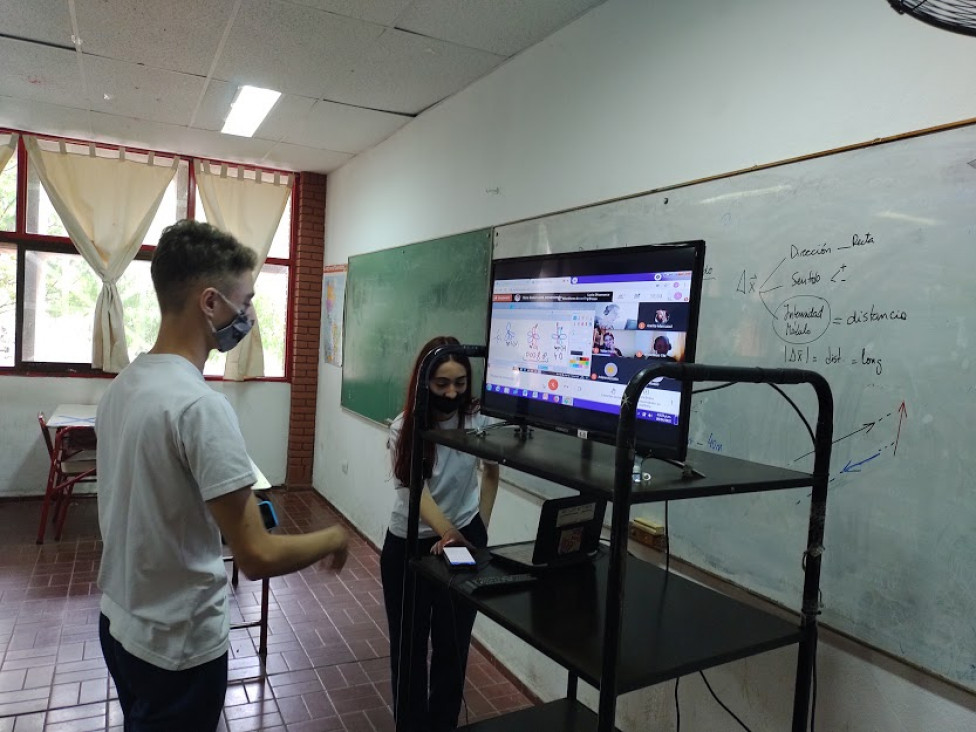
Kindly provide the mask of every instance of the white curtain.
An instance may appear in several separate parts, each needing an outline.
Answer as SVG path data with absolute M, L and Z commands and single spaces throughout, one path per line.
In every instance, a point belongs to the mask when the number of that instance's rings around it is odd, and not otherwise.
M 138 251 L 151 224 L 168 185 L 176 172 L 179 159 L 175 157 L 169 165 L 156 165 L 152 154 L 146 163 L 126 159 L 121 149 L 118 158 L 96 157 L 94 145 L 89 145 L 89 155 L 68 152 L 63 141 L 57 150 L 43 150 L 36 137 L 25 136 L 28 157 L 72 241 L 81 255 L 102 280 L 103 287 L 96 303 L 93 336 L 92 366 L 115 374 L 129 363 L 124 327 L 123 312 L 117 282 Z
M 0 174 L 3 171 L 8 161 L 16 151 L 17 144 L 19 136 L 16 134 L 10 134 L 7 142 L 0 144 Z M 5 135 L 0 135 L 0 140 L 2 140 Z
M 244 178 L 244 168 L 237 168 L 237 176 L 227 176 L 227 166 L 221 166 L 215 172 L 210 164 L 195 161 L 196 183 L 208 222 L 219 229 L 229 233 L 255 252 L 258 258 L 258 272 L 266 259 L 291 191 L 293 176 L 287 176 L 284 183 L 278 174 L 258 174 L 256 179 Z M 227 354 L 224 378 L 237 381 L 264 376 L 264 358 L 260 329 L 256 322 L 254 327 L 238 346 Z

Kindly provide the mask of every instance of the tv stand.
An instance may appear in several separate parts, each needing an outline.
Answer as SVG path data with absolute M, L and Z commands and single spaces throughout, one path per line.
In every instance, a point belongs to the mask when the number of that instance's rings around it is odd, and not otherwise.
M 570 436 L 539 428 L 531 439 L 500 431 L 474 435 L 462 430 L 424 430 L 418 424 L 412 448 L 414 457 L 408 536 L 409 576 L 447 587 L 456 599 L 471 606 L 567 669 L 567 698 L 475 724 L 479 732 L 547 730 L 613 732 L 617 695 L 760 653 L 793 645 L 798 646 L 791 732 L 804 732 L 809 729 L 810 698 L 818 639 L 819 590 L 834 405 L 828 383 L 819 373 L 794 369 L 765 369 L 666 363 L 637 373 L 628 384 L 622 404 L 615 446 Z M 545 575 L 532 585 L 499 595 L 474 595 L 452 582 L 450 573 L 437 558 L 417 555 L 416 534 L 423 481 L 417 469 L 425 440 L 447 446 L 613 502 L 610 550 L 584 567 Z M 773 491 L 811 487 L 809 526 L 803 557 L 803 586 L 799 620 L 785 619 L 627 555 L 629 515 L 632 504 Z M 810 385 L 816 393 L 818 404 L 814 472 L 806 473 L 689 449 L 687 464 L 659 459 L 651 481 L 634 482 L 636 399 L 653 376 L 661 374 L 684 381 L 716 381 Z M 599 690 L 599 708 L 592 711 L 576 699 L 580 678 Z M 412 622 L 410 605 L 404 607 L 404 618 Z M 466 351 L 472 357 L 477 347 L 463 346 Z M 491 564 L 488 573 L 505 571 Z M 410 683 L 401 672 L 400 684 Z

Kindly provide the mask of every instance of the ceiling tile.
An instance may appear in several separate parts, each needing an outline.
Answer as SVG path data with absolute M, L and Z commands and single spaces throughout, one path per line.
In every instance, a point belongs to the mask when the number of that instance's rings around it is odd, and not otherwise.
M 85 109 L 73 108 L 5 96 L 0 96 L 0 126 L 23 130 L 36 133 L 86 139 L 91 135 L 89 112 Z
M 232 14 L 233 2 L 192 2 L 185 0 L 153 0 L 149 2 L 133 2 L 129 0 L 101 0 L 97 2 L 76 2 L 76 13 L 84 52 L 101 56 L 166 69 L 204 76 L 208 73 L 221 35 Z
M 397 30 L 387 30 L 379 40 L 370 46 L 366 56 L 356 67 L 353 73 L 328 78 L 327 92 L 321 96 L 325 99 L 403 114 L 417 114 L 437 102 L 455 93 L 487 73 L 505 60 L 501 56 Z
M 85 139 L 96 133 L 103 141 L 272 166 L 327 172 L 394 133 L 413 116 L 485 75 L 510 56 L 574 19 L 602 0 L 229 0 L 156 0 L 140 3 L 129 0 L 74 0 L 83 52 L 84 80 L 72 45 L 69 0 L 0 0 L 0 61 L 0 125 Z M 246 83 L 277 89 L 284 95 L 253 138 L 229 137 L 218 132 L 239 85 Z M 212 79 L 206 81 L 222 33 L 234 17 Z
M 315 105 L 316 100 L 306 97 L 291 95 L 283 95 L 278 101 L 256 132 L 256 136 L 270 140 L 280 140 L 304 126 L 309 114 Z
M 536 43 L 605 0 L 486 0 L 463 2 L 455 0 L 415 0 L 397 21 L 397 27 L 408 31 L 449 41 L 468 47 L 481 49 L 508 57 Z
M 62 0 L 0 0 L 0 18 L 2 22 L 1 28 L 4 35 L 72 47 L 72 27 L 67 2 Z
M 76 52 L 7 38 L 0 38 L 0 94 L 24 99 L 87 109 Z
M 261 162 L 275 144 L 269 141 L 252 138 L 233 137 L 207 130 L 198 130 L 177 125 L 171 125 L 114 115 L 92 112 L 92 124 L 97 141 L 122 144 L 165 152 L 176 152 L 181 154 L 230 160 L 256 165 L 267 164 Z
M 327 173 L 333 171 L 351 158 L 351 154 L 259 139 L 234 137 L 207 130 L 197 130 L 138 119 L 76 109 L 0 96 L 0 126 L 34 132 L 139 148 L 219 159 L 288 170 Z
M 262 164 L 268 167 L 275 167 L 290 170 L 323 173 L 332 172 L 354 156 L 350 154 L 328 150 L 323 150 L 281 142 L 276 144 L 264 160 Z
M 410 121 L 412 117 L 391 114 L 323 101 L 319 101 L 294 132 L 284 137 L 285 142 L 355 154 L 374 146 Z
M 92 109 L 99 112 L 172 124 L 187 125 L 204 85 L 204 78 L 85 54 L 85 69 L 92 101 Z
M 211 80 L 207 86 L 206 92 L 195 117 L 191 123 L 194 128 L 213 130 L 219 130 L 222 126 L 239 87 L 236 85 L 221 81 Z
M 314 99 L 286 94 L 281 97 L 254 135 L 267 140 L 279 140 L 301 126 L 315 103 Z M 239 87 L 222 81 L 211 81 L 193 126 L 200 129 L 221 130 Z
M 333 75 L 347 73 L 354 68 L 364 52 L 383 31 L 380 26 L 277 0 L 245 0 L 232 29 L 215 72 L 215 78 L 237 84 L 250 84 L 300 96 L 325 98 L 326 80 Z
M 298 4 L 387 26 L 392 26 L 403 12 L 413 0 L 371 0 L 367 3 L 360 0 L 293 0 Z

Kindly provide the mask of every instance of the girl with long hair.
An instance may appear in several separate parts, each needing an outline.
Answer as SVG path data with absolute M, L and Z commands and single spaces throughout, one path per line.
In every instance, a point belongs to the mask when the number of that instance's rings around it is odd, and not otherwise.
M 405 706 L 397 727 L 399 732 L 425 731 L 442 732 L 456 729 L 462 698 L 469 645 L 476 611 L 451 600 L 448 589 L 418 580 L 415 594 L 414 627 L 402 628 L 404 579 L 414 407 L 422 363 L 427 354 L 439 346 L 460 344 L 456 338 L 440 335 L 424 345 L 416 359 L 408 385 L 404 410 L 391 425 L 388 446 L 391 456 L 396 494 L 390 525 L 381 554 L 381 573 L 390 637 L 394 709 Z M 419 541 L 421 553 L 441 554 L 445 546 L 462 545 L 472 548 L 487 547 L 487 527 L 496 496 L 498 480 L 498 464 L 484 464 L 479 487 L 477 457 L 425 441 L 424 448 L 424 485 L 420 507 Z M 422 422 L 427 429 L 479 429 L 488 424 L 471 393 L 472 375 L 470 360 L 462 354 L 448 354 L 437 360 L 430 370 L 428 408 Z M 414 636 L 408 705 L 397 705 L 401 642 L 405 633 Z M 428 643 L 431 650 L 430 668 L 427 663 Z

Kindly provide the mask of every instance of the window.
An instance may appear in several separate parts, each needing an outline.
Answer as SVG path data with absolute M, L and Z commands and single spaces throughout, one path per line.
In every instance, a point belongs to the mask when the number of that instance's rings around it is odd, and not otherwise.
M 269 250 L 268 259 L 286 259 L 290 258 L 291 224 L 291 197 L 289 197 Z M 202 200 L 197 190 L 195 202 L 195 219 L 203 222 L 207 221 Z
M 291 225 L 291 197 L 289 197 L 277 229 L 274 236 L 268 256 L 269 259 L 286 259 L 290 258 Z
M 73 246 L 61 221 L 31 165 L 20 171 L 16 153 L 0 173 L 0 371 L 18 372 L 40 370 L 52 372 L 91 371 L 93 313 L 103 283 Z M 188 216 L 188 203 L 193 192 L 190 170 L 194 160 L 183 156 L 145 236 L 142 249 L 118 281 L 130 361 L 153 346 L 161 320 L 150 276 L 150 259 L 164 228 Z M 284 378 L 289 302 L 291 235 L 291 204 L 289 200 L 256 286 L 255 309 L 261 326 L 266 378 Z M 44 138 L 39 141 L 46 150 L 62 146 L 70 152 L 117 158 L 119 149 Z M 18 176 L 25 176 L 24 229 L 17 227 Z M 205 367 L 206 376 L 220 377 L 223 372 L 225 356 L 214 352 Z M 147 160 L 149 153 L 125 150 L 126 158 Z M 195 218 L 206 220 L 197 195 Z M 157 165 L 172 157 L 161 154 L 155 157 Z M 256 172 L 246 169 L 243 176 L 254 179 Z M 0 144 L 7 134 L 0 130 Z M 236 166 L 229 166 L 236 176 Z
M 150 262 L 148 258 L 133 260 L 118 282 L 118 289 L 122 301 L 127 348 L 130 361 L 134 359 L 140 354 L 150 350 L 155 341 L 160 322 L 160 314 L 150 274 Z
M 288 301 L 288 268 L 280 265 L 264 264 L 255 286 L 254 308 L 260 328 L 264 352 L 265 376 L 269 378 L 284 377 L 285 350 Z M 204 374 L 216 376 L 223 374 L 226 361 L 226 355 L 217 351 L 212 351 L 205 365 Z
M 10 158 L 0 176 L 0 231 L 14 231 L 16 222 L 17 178 L 17 158 L 15 154 Z M 0 138 L 0 143 L 5 142 Z
M 256 284 L 254 303 L 260 325 L 264 350 L 265 371 L 267 376 L 284 377 L 285 348 L 288 301 L 288 267 L 266 263 Z
M 155 246 L 164 228 L 187 216 L 188 169 L 190 164 L 183 159 L 178 165 L 177 173 L 169 184 L 151 225 L 144 239 L 144 244 Z M 68 235 L 58 214 L 55 210 L 34 169 L 28 166 L 27 215 L 27 233 L 48 236 L 68 237 Z
M 283 377 L 285 373 L 285 345 L 287 338 L 286 326 L 287 322 L 289 269 L 287 265 L 291 248 L 291 199 L 290 195 L 270 247 L 267 261 L 261 269 L 256 280 L 254 306 L 260 326 L 264 355 L 265 376 L 270 378 Z M 225 356 L 215 351 L 210 354 L 204 370 L 205 375 L 220 375 L 224 372 Z M 195 201 L 195 220 L 207 221 L 201 197 L 197 190 Z M 236 175 L 236 168 L 231 167 L 229 174 Z M 253 179 L 253 173 L 246 176 Z
M 85 363 L 91 361 L 93 320 L 92 316 L 102 283 L 80 255 L 27 249 L 25 257 L 24 279 L 23 360 L 27 362 L 52 362 Z
M 38 234 L 48 236 L 67 237 L 67 233 L 59 216 L 55 210 L 36 173 L 31 167 L 27 165 L 27 220 L 26 231 L 30 234 Z
M 16 299 L 17 249 L 15 245 L 0 242 L 0 368 L 15 366 Z
M 155 216 L 144 238 L 144 244 L 150 246 L 156 246 L 162 233 L 163 229 L 187 217 L 189 163 L 183 159 L 178 165 L 177 173 L 169 184 Z

